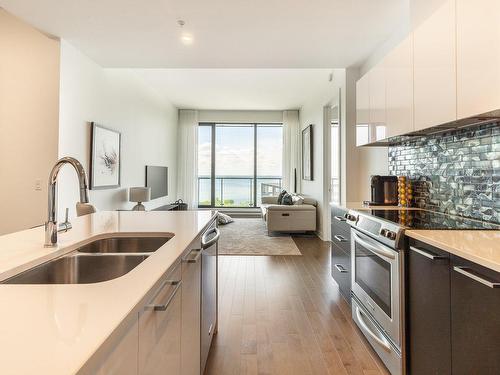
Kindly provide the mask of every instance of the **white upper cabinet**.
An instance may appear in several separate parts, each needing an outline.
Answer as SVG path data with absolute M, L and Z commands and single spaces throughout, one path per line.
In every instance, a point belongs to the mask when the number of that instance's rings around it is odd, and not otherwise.
M 453 121 L 457 119 L 456 93 L 456 48 L 455 37 L 456 33 L 455 10 L 455 0 L 447 0 L 428 18 L 415 29 L 413 34 L 414 54 L 414 129 L 418 130 Z
M 386 138 L 386 85 L 384 64 L 382 62 L 373 68 L 368 75 L 369 87 L 369 112 L 371 140 L 376 141 L 382 140 Z
M 370 102 L 369 93 L 369 72 L 356 82 L 356 145 L 359 146 L 372 142 L 370 140 L 369 128 L 370 118 L 369 104 Z
M 385 69 L 386 83 L 386 115 L 387 137 L 391 137 L 405 134 L 414 131 L 413 122 L 413 39 L 411 34 L 388 54 L 384 61 L 383 65 Z
M 500 109 L 500 0 L 457 0 L 457 108 L 458 118 L 464 118 L 484 113 L 493 110 Z

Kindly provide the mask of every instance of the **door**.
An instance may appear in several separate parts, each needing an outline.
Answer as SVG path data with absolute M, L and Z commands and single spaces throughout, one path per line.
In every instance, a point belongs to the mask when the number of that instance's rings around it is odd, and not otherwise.
M 352 291 L 369 312 L 384 329 L 394 342 L 399 346 L 401 345 L 400 318 L 401 305 L 399 289 L 400 285 L 400 262 L 401 254 L 366 235 L 352 228 L 351 232 L 352 282 Z
M 218 247 L 217 243 L 220 236 L 220 233 L 214 222 L 212 227 L 205 232 L 201 240 L 202 252 L 201 264 L 202 266 L 202 279 L 201 292 L 202 296 L 201 305 L 201 371 L 203 374 L 212 342 L 213 336 L 217 329 L 217 309 L 218 305 L 217 296 L 217 276 L 218 268 L 217 263 L 218 251 Z
M 156 294 L 149 303 L 139 315 L 139 375 L 153 375 L 166 374 L 177 375 L 181 374 L 181 289 L 182 285 L 181 276 L 181 268 L 178 264 L 175 269 L 171 274 L 165 278 Z
M 439 374 L 444 375 L 451 374 L 451 347 L 450 324 L 450 257 L 448 253 L 419 242 L 412 240 L 407 258 L 408 280 L 407 290 L 408 310 L 407 314 L 408 322 L 408 364 L 409 373 L 413 375 Z
M 483 374 L 500 374 L 500 358 L 498 347 L 500 340 L 500 274 L 491 270 L 452 255 L 451 286 L 451 311 L 452 369 L 454 375 Z
M 415 131 L 446 123 L 456 120 L 456 58 L 455 37 L 456 33 L 455 26 L 455 0 L 446 0 L 431 16 L 415 29 L 413 34 L 414 56 L 414 121 Z
M 182 375 L 199 375 L 201 362 L 200 355 L 201 344 L 200 340 L 201 318 L 201 248 L 194 248 L 182 259 L 182 280 L 183 284 L 182 289 Z

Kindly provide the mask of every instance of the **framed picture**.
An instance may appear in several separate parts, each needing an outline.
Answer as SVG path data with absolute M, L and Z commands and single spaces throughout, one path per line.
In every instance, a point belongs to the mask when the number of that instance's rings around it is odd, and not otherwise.
M 91 151 L 90 174 L 90 188 L 94 190 L 97 189 L 107 189 L 120 187 L 120 153 L 121 133 L 104 127 L 91 122 Z
M 313 181 L 313 125 L 311 124 L 302 131 L 302 179 L 307 180 Z

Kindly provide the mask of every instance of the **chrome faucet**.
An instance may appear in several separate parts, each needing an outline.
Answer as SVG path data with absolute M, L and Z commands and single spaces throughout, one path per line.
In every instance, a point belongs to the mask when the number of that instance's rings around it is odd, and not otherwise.
M 59 159 L 50 172 L 48 184 L 48 220 L 45 224 L 45 247 L 53 247 L 57 246 L 57 240 L 59 227 L 57 221 L 57 206 L 56 202 L 57 198 L 57 179 L 60 169 L 66 164 L 70 164 L 76 170 L 79 182 L 80 198 L 81 203 L 89 203 L 88 194 L 88 189 L 86 173 L 81 163 L 73 157 L 64 157 Z M 62 230 L 67 230 L 71 228 L 67 219 L 63 226 Z

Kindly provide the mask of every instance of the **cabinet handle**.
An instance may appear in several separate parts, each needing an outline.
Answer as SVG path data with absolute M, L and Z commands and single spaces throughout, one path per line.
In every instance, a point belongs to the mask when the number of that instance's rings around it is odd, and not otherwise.
M 334 238 L 339 242 L 347 242 L 348 240 L 344 237 L 341 235 L 334 235 Z
M 341 273 L 348 273 L 348 270 L 343 267 L 343 265 L 339 264 L 334 264 L 334 267 Z
M 213 228 L 209 230 L 203 235 L 201 242 L 202 246 L 202 249 L 206 249 L 218 242 L 220 236 L 220 232 L 218 228 Z M 211 239 L 207 241 L 206 239 L 209 234 L 211 234 L 212 233 L 216 233 L 216 235 Z
M 172 292 L 169 296 L 164 304 L 150 304 L 145 307 L 146 310 L 161 311 L 166 311 L 175 296 L 177 292 L 181 286 L 182 282 L 181 280 L 174 281 L 168 280 L 166 280 L 160 288 L 160 292 L 166 285 L 170 285 L 175 286 L 174 290 Z
M 412 246 L 410 246 L 410 249 L 415 252 L 429 259 L 434 260 L 447 259 L 449 259 L 445 256 L 436 255 L 422 249 Z
M 201 254 L 201 249 L 194 249 L 192 250 L 181 260 L 185 263 L 197 263 L 200 258 Z M 195 257 L 190 257 L 191 253 L 192 254 L 196 252 L 197 253 Z
M 347 221 L 344 217 L 338 216 L 334 216 L 334 219 L 341 222 L 345 222 Z
M 493 282 L 485 279 L 476 274 L 471 272 L 472 271 L 470 268 L 462 266 L 455 266 L 454 265 L 453 270 L 459 273 L 484 285 L 489 287 L 490 288 L 500 288 L 500 282 Z

